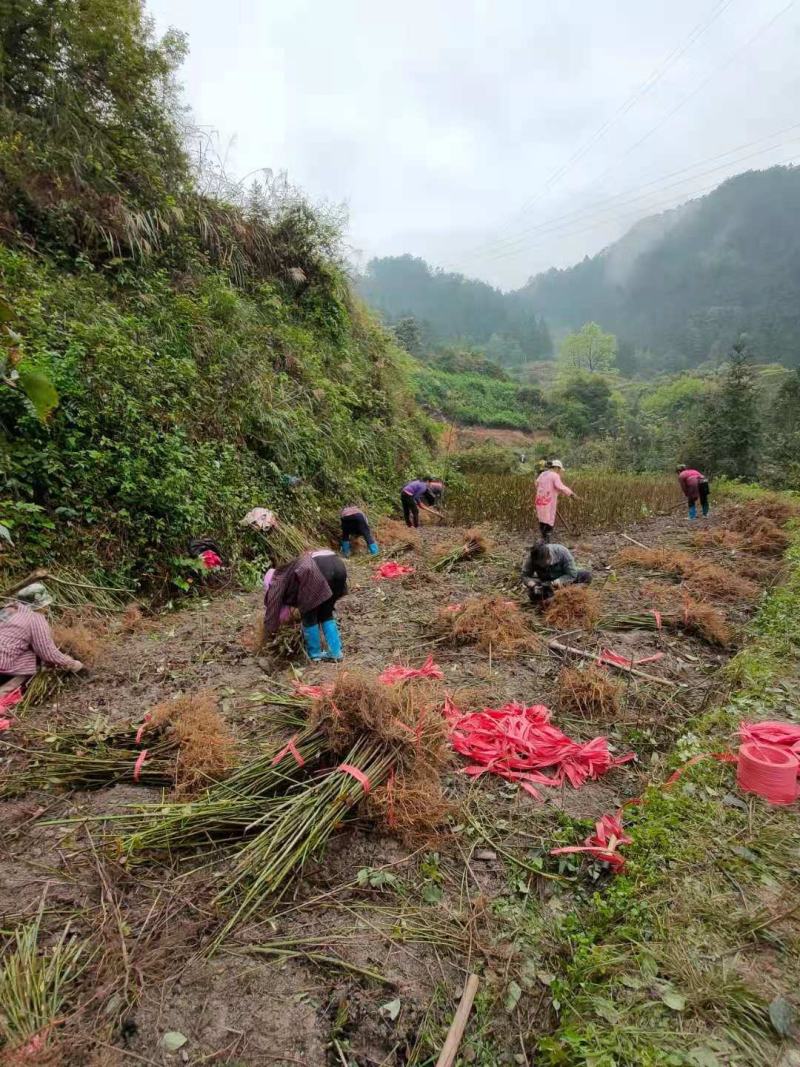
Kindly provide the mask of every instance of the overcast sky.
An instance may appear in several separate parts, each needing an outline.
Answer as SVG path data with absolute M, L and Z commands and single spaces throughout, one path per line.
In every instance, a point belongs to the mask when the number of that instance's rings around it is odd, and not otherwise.
M 622 0 L 604 4 L 591 0 L 164 0 L 145 0 L 159 30 L 173 26 L 188 33 L 190 52 L 181 76 L 196 122 L 216 131 L 229 173 L 240 177 L 262 166 L 283 171 L 313 199 L 346 203 L 349 215 L 348 241 L 357 259 L 407 252 L 509 289 L 540 270 L 572 263 L 615 240 L 638 218 L 681 202 L 739 171 L 800 158 L 800 0 Z

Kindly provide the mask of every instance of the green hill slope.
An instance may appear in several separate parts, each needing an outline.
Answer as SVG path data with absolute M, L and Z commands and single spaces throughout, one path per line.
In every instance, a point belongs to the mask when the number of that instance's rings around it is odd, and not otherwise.
M 58 0 L 47 7 L 30 0 L 2 25 L 4 107 L 0 107 L 0 478 L 0 522 L 11 528 L 15 547 L 3 549 L 2 566 L 8 573 L 57 558 L 124 577 L 166 575 L 190 536 L 213 534 L 234 554 L 238 519 L 251 507 L 265 504 L 309 525 L 341 501 L 383 499 L 426 460 L 429 426 L 416 410 L 409 384 L 410 361 L 351 294 L 341 267 L 335 228 L 287 188 L 275 187 L 213 198 L 202 196 L 175 117 L 180 109 L 170 75 L 182 52 L 179 38 L 155 40 L 136 0 L 94 0 L 80 6 Z M 35 383 L 50 380 L 60 401 L 48 417 Z M 301 476 L 299 488 L 287 489 L 285 475 Z M 112 41 L 115 63 L 106 62 Z

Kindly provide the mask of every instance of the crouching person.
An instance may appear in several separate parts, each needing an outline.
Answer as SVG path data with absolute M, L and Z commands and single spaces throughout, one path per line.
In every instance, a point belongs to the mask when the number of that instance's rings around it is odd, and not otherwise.
M 311 661 L 340 661 L 343 657 L 340 636 L 334 613 L 336 602 L 347 593 L 347 572 L 344 562 L 329 548 L 306 552 L 283 567 L 270 569 L 264 577 L 265 597 L 264 629 L 266 634 L 275 633 L 282 623 L 288 622 L 293 608 L 299 610 L 305 647 Z M 326 648 L 322 647 L 323 636 Z
M 531 547 L 522 569 L 522 579 L 532 603 L 540 603 L 552 597 L 556 589 L 572 584 L 589 584 L 592 579 L 591 571 L 578 569 L 573 555 L 565 546 L 542 541 Z
M 14 679 L 22 679 L 25 685 L 35 675 L 41 666 L 73 672 L 81 671 L 84 667 L 81 662 L 61 652 L 55 645 L 49 623 L 43 613 L 53 600 L 41 583 L 35 583 L 17 592 L 14 597 L 0 612 L 0 685 Z
M 362 509 L 354 505 L 343 508 L 340 514 L 341 528 L 341 551 L 344 558 L 349 558 L 351 551 L 351 543 L 354 538 L 363 537 L 371 555 L 378 555 L 379 547 L 371 531 L 367 518 Z

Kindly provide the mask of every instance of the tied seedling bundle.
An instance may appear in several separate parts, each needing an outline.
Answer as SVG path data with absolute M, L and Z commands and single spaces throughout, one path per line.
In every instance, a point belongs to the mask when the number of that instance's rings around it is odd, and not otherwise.
M 434 624 L 434 635 L 453 645 L 470 644 L 485 652 L 503 656 L 510 656 L 533 651 L 541 647 L 541 643 L 530 628 L 518 604 L 500 597 L 471 598 L 460 604 L 448 605 L 440 609 Z
M 759 587 L 753 582 L 734 573 L 730 570 L 698 559 L 687 553 L 663 548 L 654 549 L 631 547 L 620 551 L 615 558 L 617 564 L 640 567 L 659 573 L 673 574 L 684 579 L 687 589 L 698 597 L 707 597 L 724 601 L 753 601 L 759 596 Z
M 450 573 L 457 564 L 479 558 L 487 555 L 491 548 L 491 544 L 480 530 L 475 528 L 468 530 L 463 541 L 452 547 L 445 547 L 436 554 L 431 565 L 433 570 Z
M 654 609 L 646 612 L 623 613 L 616 615 L 605 616 L 599 620 L 597 625 L 599 629 L 609 631 L 622 631 L 635 629 L 658 630 L 663 628 L 679 630 L 698 637 L 710 644 L 725 648 L 729 647 L 733 638 L 731 628 L 722 612 L 709 604 L 684 594 L 681 608 L 661 611 Z
M 406 526 L 404 522 L 389 518 L 384 518 L 379 523 L 376 531 L 382 554 L 390 558 L 409 551 L 418 551 L 420 547 L 420 536 L 417 529 Z
M 196 799 L 144 806 L 126 817 L 124 827 L 127 831 L 118 844 L 126 858 L 133 858 L 144 852 L 155 853 L 187 851 L 214 841 L 221 843 L 240 841 L 248 829 L 258 822 L 277 793 L 285 791 L 295 785 L 302 771 L 306 772 L 316 766 L 323 751 L 322 733 L 306 730 L 277 751 L 273 750 L 244 764 L 222 781 L 210 787 Z
M 600 600 L 597 592 L 584 585 L 570 585 L 556 589 L 553 596 L 542 604 L 544 617 L 548 625 L 561 630 L 592 629 L 600 616 Z
M 273 801 L 250 829 L 257 835 L 236 854 L 232 879 L 219 894 L 215 903 L 235 909 L 213 943 L 212 950 L 218 947 L 227 935 L 272 896 L 279 894 L 311 857 L 321 854 L 336 829 L 366 797 L 388 787 L 396 791 L 427 783 L 430 813 L 442 810 L 440 775 L 434 773 L 448 758 L 445 722 L 437 709 L 420 700 L 412 686 L 386 687 L 373 678 L 347 671 L 339 675 L 331 693 L 324 693 L 311 707 L 310 726 L 321 735 L 332 765 Z M 392 804 L 385 802 L 386 818 Z

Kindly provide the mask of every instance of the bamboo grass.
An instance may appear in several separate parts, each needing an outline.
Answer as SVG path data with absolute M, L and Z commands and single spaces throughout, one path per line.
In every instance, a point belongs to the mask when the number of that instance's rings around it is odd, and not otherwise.
M 299 767 L 293 755 L 288 751 L 276 765 L 274 750 L 241 766 L 226 779 L 209 788 L 203 796 L 193 801 L 179 802 L 142 807 L 128 815 L 129 831 L 119 842 L 120 850 L 129 858 L 142 852 L 185 851 L 215 840 L 221 843 L 240 839 L 250 827 L 260 819 L 275 793 L 296 783 Z M 317 732 L 307 732 L 295 740 L 295 747 L 308 768 L 316 763 L 323 750 L 323 737 Z
M 259 834 L 238 852 L 231 882 L 214 898 L 217 905 L 239 904 L 210 945 L 212 954 L 232 930 L 247 919 L 268 897 L 278 894 L 285 886 L 289 878 L 300 870 L 311 856 L 323 850 L 331 836 L 347 814 L 365 795 L 364 786 L 351 775 L 336 768 L 315 781 L 273 804 L 252 829 L 259 828 Z M 344 762 L 359 769 L 374 787 L 384 781 L 395 761 L 395 754 L 380 742 L 359 740 L 353 747 Z
M 70 925 L 66 925 L 55 944 L 47 951 L 40 951 L 39 940 L 44 898 L 36 918 L 32 923 L 15 930 L 12 946 L 0 963 L 0 1035 L 6 1045 L 15 1048 L 38 1034 L 46 1039 L 45 1031 L 56 1022 L 68 994 L 69 988 L 82 971 L 87 962 L 84 945 L 70 937 Z

